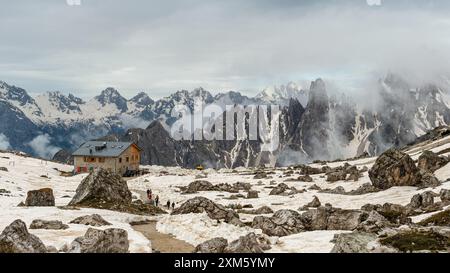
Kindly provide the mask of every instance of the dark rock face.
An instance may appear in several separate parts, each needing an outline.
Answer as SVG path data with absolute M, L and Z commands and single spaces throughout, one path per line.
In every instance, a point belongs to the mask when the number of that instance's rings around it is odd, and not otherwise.
M 38 220 L 33 220 L 31 224 L 30 225 L 30 229 L 39 229 L 58 230 L 64 230 L 69 228 L 69 226 L 65 224 L 60 221 L 48 221 L 42 220 L 36 219 Z
M 72 253 L 128 253 L 129 247 L 128 234 L 125 230 L 119 229 L 112 229 L 100 230 L 89 228 L 84 236 L 76 238 L 71 244 L 69 252 Z
M 70 222 L 72 224 L 77 224 L 93 226 L 97 227 L 111 225 L 111 224 L 104 219 L 104 218 L 97 214 L 92 214 L 94 215 L 88 215 L 79 217 L 75 219 Z
M 59 162 L 64 164 L 73 165 L 74 161 L 72 156 L 70 152 L 66 150 L 62 149 L 55 154 L 52 159 L 54 161 Z
M 415 165 L 414 161 L 406 154 L 395 149 L 390 149 L 378 157 L 373 167 L 369 171 L 369 176 L 374 186 L 380 189 L 385 190 L 395 186 L 416 186 L 420 184 L 419 173 L 419 169 Z
M 260 229 L 266 234 L 270 236 L 280 236 L 278 237 L 287 236 L 293 234 L 299 233 L 305 230 L 302 217 L 298 212 L 291 210 L 279 210 L 271 217 L 258 216 L 253 219 L 252 226 L 253 228 Z
M 53 190 L 49 188 L 46 188 L 38 190 L 30 191 L 27 193 L 27 197 L 25 202 L 25 206 L 33 206 L 42 207 L 51 206 L 55 206 L 55 199 L 53 194 Z
M 219 220 L 223 220 L 227 223 L 233 224 L 239 226 L 243 226 L 243 223 L 239 219 L 239 215 L 232 210 L 228 210 L 220 204 L 217 204 L 210 200 L 206 198 L 202 197 L 197 197 L 187 201 L 177 208 L 172 212 L 173 215 L 193 213 L 201 213 L 206 212 L 211 219 Z
M 101 208 L 101 203 L 117 204 L 115 205 L 124 204 L 130 204 L 132 200 L 132 195 L 128 188 L 127 183 L 118 175 L 103 169 L 99 169 L 82 180 L 76 191 L 75 195 L 69 204 L 71 206 L 83 206 L 97 208 Z
M 218 238 L 214 238 L 200 244 L 195 248 L 194 253 L 224 253 L 225 249 L 228 245 L 228 241 L 225 239 L 220 237 Z
M 24 222 L 20 220 L 16 220 L 11 224 L 3 230 L 3 231 L 0 235 L 0 253 L 46 253 L 47 251 L 46 247 L 38 237 L 29 233 Z

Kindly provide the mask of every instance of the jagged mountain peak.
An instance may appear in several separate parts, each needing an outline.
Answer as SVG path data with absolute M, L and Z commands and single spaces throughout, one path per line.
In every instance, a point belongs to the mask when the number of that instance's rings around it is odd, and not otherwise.
M 127 104 L 127 100 L 121 95 L 117 89 L 110 87 L 109 87 L 104 90 L 103 90 L 99 96 L 95 97 L 95 101 L 96 100 L 103 106 L 107 105 L 108 104 L 115 104 L 117 107 L 121 112 L 126 112 L 128 109 Z
M 309 98 L 309 99 L 308 103 L 315 102 L 328 102 L 328 96 L 325 82 L 321 79 L 317 79 L 311 83 Z
M 141 92 L 137 94 L 137 95 L 130 99 L 130 102 L 132 102 L 139 106 L 147 106 L 154 103 L 154 100 L 150 98 L 150 97 L 147 93 L 143 92 Z
M 25 89 L 12 85 L 8 85 L 6 82 L 0 81 L 0 90 L 3 90 L 3 92 L 0 92 L 2 97 L 6 99 L 18 102 L 19 105 L 22 106 L 29 104 L 35 104 L 35 102 L 33 98 L 29 95 Z

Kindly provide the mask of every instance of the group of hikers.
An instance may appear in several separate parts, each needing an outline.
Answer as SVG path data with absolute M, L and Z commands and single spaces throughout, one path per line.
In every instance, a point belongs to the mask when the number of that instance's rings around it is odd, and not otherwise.
M 157 207 L 158 207 L 160 203 L 159 202 L 159 197 L 157 194 L 153 199 L 153 194 L 151 190 L 149 188 L 147 191 L 147 196 L 149 203 Z M 166 204 L 167 209 L 173 208 L 172 209 L 172 210 L 175 209 L 175 202 L 170 203 L 172 202 L 169 199 Z

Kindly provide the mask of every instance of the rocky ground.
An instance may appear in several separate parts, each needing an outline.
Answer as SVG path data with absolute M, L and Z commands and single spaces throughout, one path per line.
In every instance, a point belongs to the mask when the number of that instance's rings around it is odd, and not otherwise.
M 448 158 L 450 154 L 450 137 L 443 136 L 415 144 L 403 150 L 390 150 L 376 158 L 361 158 L 343 161 L 325 162 L 281 168 L 244 168 L 200 171 L 152 166 L 143 166 L 151 171 L 148 175 L 126 181 L 109 173 L 101 171 L 90 175 L 67 176 L 70 166 L 58 164 L 9 153 L 0 153 L 0 207 L 4 212 L 0 216 L 0 252 L 149 252 L 153 251 L 170 252 L 295 252 L 448 252 L 450 248 L 450 182 L 450 166 Z M 148 189 L 160 197 L 160 208 L 146 204 L 142 193 Z M 174 210 L 163 207 L 169 200 L 176 203 Z

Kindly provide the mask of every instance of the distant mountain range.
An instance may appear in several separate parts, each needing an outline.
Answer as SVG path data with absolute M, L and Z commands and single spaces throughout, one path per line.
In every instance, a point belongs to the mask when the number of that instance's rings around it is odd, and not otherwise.
M 59 92 L 49 92 L 33 98 L 23 89 L 0 82 L 0 147 L 18 150 L 42 157 L 51 157 L 61 149 L 71 151 L 88 139 L 101 139 L 134 141 L 143 148 L 143 164 L 191 167 L 201 164 L 212 167 L 256 166 L 266 164 L 288 165 L 320 159 L 332 159 L 353 157 L 367 153 L 371 155 L 379 154 L 390 147 L 405 145 L 435 127 L 450 124 L 450 100 L 446 88 L 433 84 L 414 86 L 396 75 L 390 74 L 381 80 L 362 105 L 360 96 L 354 98 L 347 95 L 328 91 L 326 82 L 319 79 L 313 82 L 310 88 L 304 89 L 293 83 L 278 87 L 267 88 L 255 97 L 248 97 L 233 91 L 214 95 L 201 88 L 190 91 L 179 91 L 161 100 L 154 100 L 143 92 L 128 100 L 113 88 L 107 88 L 94 98 L 86 102 L 72 95 L 64 95 Z M 187 106 L 192 110 L 198 103 L 225 105 L 259 105 L 276 104 L 281 106 L 280 121 L 280 149 L 270 153 L 261 151 L 262 141 L 239 140 L 231 141 L 175 141 L 165 129 L 177 119 L 170 117 L 171 109 L 180 104 Z

